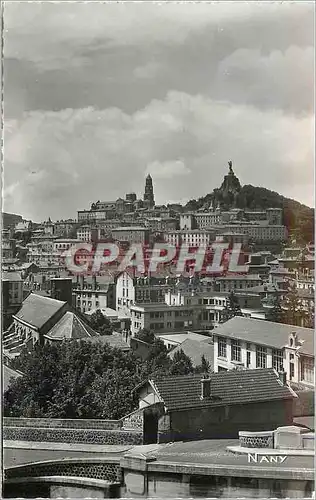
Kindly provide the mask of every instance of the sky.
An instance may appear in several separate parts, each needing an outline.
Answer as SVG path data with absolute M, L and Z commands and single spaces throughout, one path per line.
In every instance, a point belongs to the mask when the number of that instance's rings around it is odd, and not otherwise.
M 150 173 L 153 178 L 156 203 L 183 202 L 203 196 L 221 184 L 230 160 L 241 183 L 265 187 L 314 207 L 314 93 L 314 7 L 313 2 L 221 2 L 214 3 L 164 3 L 4 2 L 4 210 L 37 221 L 75 217 L 77 210 L 87 209 L 96 200 L 114 200 L 130 192 L 143 196 L 146 175 Z

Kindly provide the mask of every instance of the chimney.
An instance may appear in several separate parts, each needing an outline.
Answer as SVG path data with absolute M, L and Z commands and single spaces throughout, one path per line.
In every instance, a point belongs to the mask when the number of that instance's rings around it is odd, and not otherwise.
M 279 376 L 280 380 L 282 383 L 282 385 L 287 385 L 287 373 L 284 371 L 280 372 L 279 371 Z
M 211 382 L 210 378 L 204 378 L 202 379 L 201 380 L 201 397 L 202 401 L 204 399 L 210 398 L 211 394 Z

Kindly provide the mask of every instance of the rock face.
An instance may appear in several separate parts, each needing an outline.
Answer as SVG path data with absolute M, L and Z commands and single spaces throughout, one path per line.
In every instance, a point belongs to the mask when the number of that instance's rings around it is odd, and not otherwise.
M 232 163 L 230 160 L 228 163 L 229 167 L 229 171 L 227 175 L 225 175 L 223 182 L 219 189 L 215 189 L 213 193 L 213 207 L 215 210 L 218 206 L 222 209 L 227 210 L 236 207 L 237 198 L 239 193 L 240 193 L 241 187 L 240 181 L 233 171 Z

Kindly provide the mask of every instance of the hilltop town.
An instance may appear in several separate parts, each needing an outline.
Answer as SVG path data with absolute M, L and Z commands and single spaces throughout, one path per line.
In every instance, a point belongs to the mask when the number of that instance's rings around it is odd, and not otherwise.
M 77 220 L 47 220 L 38 224 L 4 213 L 2 235 L 2 297 L 5 440 L 9 442 L 48 442 L 85 443 L 87 447 L 104 445 L 129 447 L 185 441 L 200 442 L 217 439 L 239 439 L 241 450 L 259 436 L 298 424 L 312 437 L 314 408 L 314 243 L 305 235 L 298 240 L 295 227 L 288 227 L 283 206 L 270 206 L 260 209 L 248 200 L 250 206 L 240 207 L 242 187 L 230 161 L 221 188 L 197 202 L 193 200 L 184 207 L 180 205 L 156 206 L 154 194 L 154 181 L 150 175 L 146 176 L 144 194 L 140 199 L 134 192 L 114 201 L 94 201 L 88 209 L 78 210 Z M 155 253 L 155 245 L 176 250 L 177 258 L 162 262 L 151 273 L 149 265 L 140 273 L 131 260 L 124 270 L 120 267 L 125 256 L 131 248 L 141 247 L 147 263 Z M 224 248 L 219 272 L 210 273 L 204 264 L 197 269 L 196 250 L 204 248 L 206 259 L 214 258 L 216 247 Z M 79 253 L 78 273 L 68 268 L 66 254 Z M 107 263 L 102 249 L 113 245 L 118 249 L 118 257 Z M 239 249 L 238 263 L 243 271 L 231 272 L 229 264 L 237 245 Z M 85 264 L 98 253 L 98 244 L 102 246 L 101 264 L 96 268 Z M 182 247 L 186 249 L 183 268 L 179 273 Z M 131 467 L 128 462 L 121 462 L 122 469 Z M 73 435 L 69 425 L 77 429 L 78 436 Z M 274 448 L 268 437 L 264 446 Z M 91 249 L 81 254 L 82 246 Z M 45 427 L 55 430 L 52 436 Z

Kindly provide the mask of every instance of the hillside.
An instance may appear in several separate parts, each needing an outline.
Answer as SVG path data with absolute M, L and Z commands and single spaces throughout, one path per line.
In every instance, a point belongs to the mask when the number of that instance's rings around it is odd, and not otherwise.
M 314 209 L 300 203 L 292 199 L 287 198 L 275 192 L 262 187 L 257 187 L 250 185 L 239 186 L 230 163 L 230 172 L 225 178 L 220 188 L 196 200 L 191 200 L 184 206 L 185 211 L 194 211 L 202 208 L 207 209 L 211 208 L 215 209 L 218 205 L 222 210 L 228 210 L 232 208 L 239 208 L 249 210 L 264 210 L 271 207 L 283 209 L 283 222 L 289 230 L 291 236 L 295 236 L 297 242 L 306 243 L 314 240 Z

